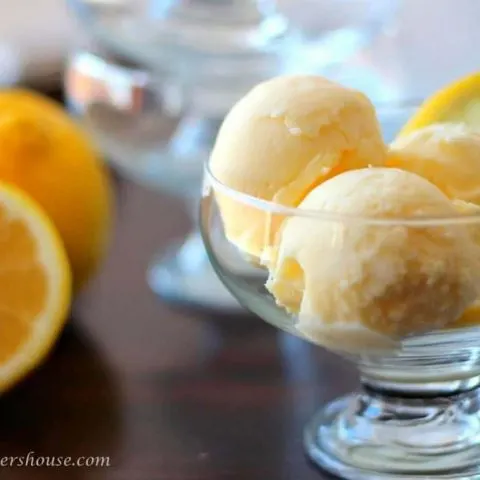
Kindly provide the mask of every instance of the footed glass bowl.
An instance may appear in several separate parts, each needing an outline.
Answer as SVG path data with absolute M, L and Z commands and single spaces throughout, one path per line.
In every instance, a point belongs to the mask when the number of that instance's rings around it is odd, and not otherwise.
M 359 370 L 361 391 L 336 400 L 318 411 L 305 429 L 304 443 L 307 454 L 314 463 L 336 476 L 350 480 L 399 479 L 480 479 L 480 329 L 471 323 L 398 340 L 394 347 L 359 350 L 339 349 L 338 353 L 352 361 Z M 227 224 L 221 214 L 227 205 L 244 206 L 247 215 L 251 215 L 252 220 L 263 214 L 267 218 L 309 216 L 311 221 L 340 223 L 343 229 L 356 228 L 366 222 L 373 229 L 416 228 L 420 229 L 467 228 L 480 224 L 480 215 L 450 218 L 418 218 L 387 220 L 348 217 L 286 208 L 233 191 L 214 178 L 207 165 L 201 211 L 201 230 L 208 254 L 216 273 L 240 303 L 269 323 L 285 331 L 317 343 L 321 343 L 299 327 L 299 320 L 278 305 L 265 286 L 268 271 L 228 241 L 225 230 Z M 438 291 L 438 300 L 446 293 Z M 337 241 L 332 235 L 332 245 Z

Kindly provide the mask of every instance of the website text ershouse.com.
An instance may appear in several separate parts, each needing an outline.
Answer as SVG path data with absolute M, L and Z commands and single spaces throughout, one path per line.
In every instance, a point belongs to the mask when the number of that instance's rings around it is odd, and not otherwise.
M 0 468 L 11 467 L 110 467 L 110 457 L 106 456 L 81 456 L 77 457 L 65 456 L 41 456 L 32 451 L 23 456 L 6 456 L 0 457 Z

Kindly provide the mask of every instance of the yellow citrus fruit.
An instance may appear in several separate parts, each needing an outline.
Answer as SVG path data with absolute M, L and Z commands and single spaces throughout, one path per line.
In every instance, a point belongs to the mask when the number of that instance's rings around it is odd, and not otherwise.
M 405 135 L 419 129 L 435 123 L 464 123 L 472 127 L 480 127 L 480 73 L 474 73 L 452 83 L 435 93 L 422 104 L 417 112 L 413 115 L 400 132 L 399 136 Z
M 60 333 L 68 314 L 71 295 L 71 276 L 69 264 L 63 243 L 52 222 L 37 203 L 23 192 L 15 187 L 0 183 L 0 393 L 15 384 L 45 358 Z
M 50 217 L 64 242 L 71 265 L 76 289 L 83 285 L 96 269 L 106 249 L 111 219 L 111 190 L 105 170 L 94 148 L 86 135 L 64 111 L 59 105 L 47 98 L 29 91 L 15 89 L 0 91 L 0 181 L 17 185 L 37 201 Z

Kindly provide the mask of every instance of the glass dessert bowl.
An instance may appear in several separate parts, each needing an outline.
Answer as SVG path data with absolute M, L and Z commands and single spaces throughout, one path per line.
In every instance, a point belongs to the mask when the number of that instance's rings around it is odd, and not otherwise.
M 460 313 L 474 303 L 480 287 L 480 278 L 477 269 L 480 258 L 475 239 L 476 229 L 480 227 L 480 215 L 475 211 L 439 215 L 425 195 L 422 201 L 432 207 L 416 211 L 407 198 L 410 182 L 416 183 L 420 177 L 403 171 L 397 177 L 405 176 L 390 193 L 405 191 L 405 209 L 396 215 L 396 206 L 388 215 L 346 214 L 345 210 L 328 208 L 339 199 L 344 205 L 348 188 L 357 193 L 348 206 L 353 212 L 360 204 L 372 204 L 362 198 L 361 191 L 374 191 L 374 185 L 347 184 L 359 172 L 347 172 L 327 181 L 315 200 L 310 192 L 300 207 L 292 208 L 245 194 L 222 183 L 206 165 L 201 211 L 201 230 L 209 257 L 218 276 L 241 304 L 275 327 L 332 350 L 353 362 L 359 371 L 361 392 L 336 400 L 320 410 L 305 428 L 304 445 L 309 457 L 315 464 L 340 477 L 351 480 L 394 479 L 461 479 L 480 478 L 480 331 L 471 315 Z M 239 248 L 233 229 L 249 225 L 262 243 L 262 254 L 257 256 Z M 382 176 L 376 190 L 394 183 L 398 169 L 364 168 L 363 177 Z M 262 230 L 254 229 L 260 218 Z M 327 199 L 322 210 L 321 194 Z M 311 208 L 316 200 L 319 208 Z

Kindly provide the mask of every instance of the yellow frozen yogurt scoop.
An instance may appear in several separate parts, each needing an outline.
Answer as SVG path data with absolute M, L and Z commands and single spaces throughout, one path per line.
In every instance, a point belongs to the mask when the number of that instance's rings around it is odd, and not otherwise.
M 415 173 L 393 168 L 365 168 L 342 173 L 313 189 L 301 203 L 298 208 L 339 215 L 337 221 L 301 216 L 290 217 L 284 222 L 266 286 L 279 304 L 298 316 L 297 329 L 309 338 L 322 345 L 339 350 L 388 348 L 388 342 L 396 338 L 450 326 L 477 297 L 480 262 L 478 245 L 473 240 L 466 226 L 453 226 L 422 228 L 394 222 L 398 218 L 446 215 L 451 216 L 464 206 L 457 206 L 437 187 Z M 366 221 L 354 222 L 340 219 L 343 214 L 352 218 L 380 218 L 393 220 L 392 225 L 373 225 Z
M 438 123 L 421 128 L 398 138 L 391 145 L 386 165 L 392 167 L 410 171 L 425 178 L 437 186 L 450 198 L 474 203 L 480 206 L 480 128 L 476 130 L 463 123 Z
M 265 82 L 257 86 L 235 105 L 227 116 L 219 132 L 211 157 L 210 167 L 214 176 L 225 185 L 239 192 L 285 206 L 296 207 L 313 188 L 330 178 L 344 171 L 374 165 L 384 165 L 386 150 L 373 105 L 367 97 L 358 91 L 349 89 L 318 76 L 280 76 Z M 217 193 L 217 198 L 227 238 L 243 252 L 254 258 L 261 259 L 274 238 L 283 218 L 274 218 L 261 208 L 257 209 L 231 197 Z
M 388 162 L 389 166 L 404 168 L 424 176 L 442 188 L 448 194 L 452 195 L 452 187 L 458 191 L 458 187 L 463 186 L 461 195 L 456 196 L 461 199 L 478 203 L 480 199 L 474 192 L 476 185 L 475 167 L 480 165 L 480 157 L 473 151 L 480 152 L 480 126 L 480 72 L 476 72 L 451 83 L 428 98 L 402 129 L 392 147 Z M 480 324 L 480 300 L 467 309 L 456 323 L 458 327 L 470 326 Z M 459 168 L 454 168 L 455 153 L 458 158 Z M 427 162 L 417 163 L 421 155 L 427 158 Z M 445 189 L 445 178 L 450 178 L 450 185 Z M 438 139 L 438 133 L 446 133 L 444 139 Z M 470 204 L 469 209 L 479 209 L 476 205 Z M 399 158 L 405 159 L 409 166 L 404 162 L 395 161 Z M 412 161 L 412 152 L 416 158 L 416 166 Z M 418 141 L 422 139 L 426 140 L 422 147 Z M 397 155 L 398 149 L 407 155 Z M 470 136 L 465 134 L 470 129 Z M 480 182 L 480 169 L 478 177 Z

